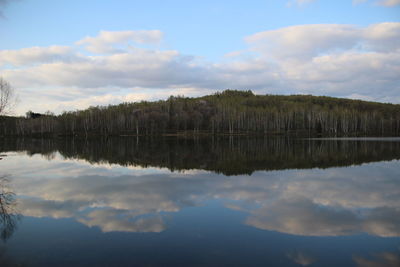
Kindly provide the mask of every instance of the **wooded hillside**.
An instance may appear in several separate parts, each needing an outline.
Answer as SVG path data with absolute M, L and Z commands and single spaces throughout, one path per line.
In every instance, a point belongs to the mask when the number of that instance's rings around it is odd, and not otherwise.
M 367 135 L 371 136 L 392 135 L 398 136 L 400 132 L 400 105 L 327 97 L 320 97 L 308 95 L 294 95 L 290 96 L 274 95 L 255 95 L 250 91 L 241 91 L 227 90 L 221 93 L 195 98 L 172 96 L 166 100 L 151 102 L 146 101 L 99 107 L 91 107 L 85 110 L 69 112 L 56 116 L 49 113 L 28 118 L 2 117 L 0 134 L 5 135 L 148 135 L 171 134 L 199 134 L 203 133 L 214 134 L 296 134 L 314 136 L 319 135 L 330 136 Z

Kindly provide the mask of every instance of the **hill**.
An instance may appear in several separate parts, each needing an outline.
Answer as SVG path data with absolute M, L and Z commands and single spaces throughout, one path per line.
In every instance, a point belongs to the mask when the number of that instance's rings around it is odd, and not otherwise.
M 152 102 L 145 101 L 115 105 L 91 107 L 85 110 L 69 112 L 56 116 L 50 114 L 26 118 L 3 118 L 0 134 L 5 135 L 140 135 L 225 134 L 292 134 L 312 136 L 382 136 L 387 135 L 398 136 L 400 132 L 400 105 L 337 98 L 306 95 L 256 95 L 249 91 L 226 90 L 220 93 L 194 98 L 178 96 L 172 96 L 168 99 Z

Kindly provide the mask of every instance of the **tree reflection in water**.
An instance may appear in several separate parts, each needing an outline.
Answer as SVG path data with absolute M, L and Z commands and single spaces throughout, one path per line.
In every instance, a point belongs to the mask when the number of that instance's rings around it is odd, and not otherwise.
M 278 137 L 262 137 L 230 136 L 232 137 L 192 138 L 146 137 L 134 138 L 126 137 L 92 138 L 85 139 L 75 138 L 5 138 L 0 141 L 0 151 L 26 151 L 30 156 L 39 153 L 50 159 L 58 152 L 66 159 L 83 159 L 93 164 L 100 163 L 117 164 L 123 166 L 131 166 L 168 168 L 172 171 L 180 171 L 198 169 L 210 171 L 227 175 L 250 175 L 256 171 L 265 171 L 291 169 L 303 169 L 341 167 L 373 162 L 400 159 L 400 139 L 387 139 L 383 141 L 371 139 L 328 140 L 320 139 L 309 139 Z
M 19 215 L 16 211 L 16 201 L 15 194 L 9 187 L 9 181 L 8 177 L 3 175 L 4 176 L 0 176 L 0 237 L 3 241 L 7 241 L 12 235 L 17 226 L 17 223 L 19 219 Z

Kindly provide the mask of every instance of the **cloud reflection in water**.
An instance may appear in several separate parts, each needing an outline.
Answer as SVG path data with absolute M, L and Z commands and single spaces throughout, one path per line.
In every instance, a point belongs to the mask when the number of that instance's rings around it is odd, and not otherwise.
M 182 208 L 202 205 L 205 201 L 216 199 L 224 203 L 227 208 L 235 208 L 248 214 L 245 224 L 261 229 L 277 231 L 296 235 L 319 236 L 334 236 L 355 234 L 364 232 L 374 235 L 386 237 L 400 235 L 400 173 L 398 161 L 375 163 L 346 168 L 274 171 L 268 172 L 256 172 L 251 176 L 225 176 L 203 171 L 182 174 L 163 171 L 140 169 L 112 168 L 106 167 L 101 164 L 93 165 L 83 161 L 65 161 L 59 156 L 50 161 L 37 157 L 33 160 L 25 156 L 20 155 L 6 158 L 10 162 L 9 166 L 24 165 L 26 169 L 14 175 L 13 184 L 19 199 L 19 209 L 23 215 L 37 217 L 72 218 L 90 227 L 97 226 L 104 232 L 118 231 L 135 232 L 161 232 L 168 227 L 162 218 L 168 213 L 179 212 Z M 49 176 L 49 170 L 53 173 L 62 170 L 54 177 Z

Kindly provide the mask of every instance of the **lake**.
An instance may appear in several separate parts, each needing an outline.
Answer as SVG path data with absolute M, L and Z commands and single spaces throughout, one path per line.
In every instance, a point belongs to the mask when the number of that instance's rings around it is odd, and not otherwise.
M 2 139 L 0 143 L 0 183 L 2 192 L 0 210 L 0 266 L 400 266 L 400 138 L 307 139 L 276 137 L 263 138 L 247 137 L 179 138 L 170 137 L 158 138 L 114 137 L 91 139 L 68 138 L 48 139 Z

